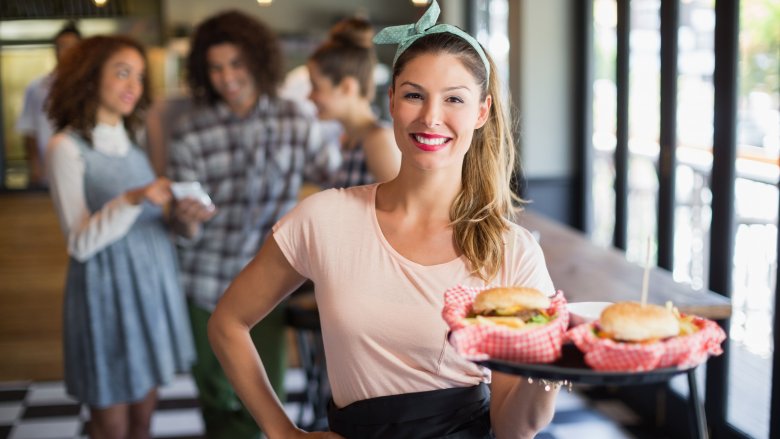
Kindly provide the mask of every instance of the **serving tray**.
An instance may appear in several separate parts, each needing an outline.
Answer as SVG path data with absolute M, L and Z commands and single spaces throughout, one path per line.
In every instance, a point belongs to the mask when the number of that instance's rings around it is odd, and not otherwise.
M 583 354 L 576 346 L 570 343 L 565 343 L 562 348 L 562 356 L 555 363 L 539 364 L 519 363 L 496 359 L 482 360 L 475 362 L 492 370 L 532 378 L 554 380 L 567 380 L 572 383 L 600 385 L 639 385 L 665 382 L 677 375 L 687 372 L 693 368 L 663 368 L 640 372 L 610 371 L 600 371 L 592 369 L 585 363 Z

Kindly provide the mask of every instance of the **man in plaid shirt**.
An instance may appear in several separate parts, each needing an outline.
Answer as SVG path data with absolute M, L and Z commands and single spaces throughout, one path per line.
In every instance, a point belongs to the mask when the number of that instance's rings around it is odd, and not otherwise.
M 198 387 L 208 436 L 214 438 L 259 438 L 258 428 L 233 391 L 209 345 L 206 335 L 206 323 L 217 302 L 234 277 L 253 258 L 275 222 L 295 205 L 303 181 L 327 182 L 338 167 L 340 158 L 337 144 L 324 146 L 315 115 L 304 110 L 298 103 L 277 98 L 276 91 L 283 77 L 281 53 L 276 39 L 269 27 L 242 13 L 233 11 L 220 14 L 204 21 L 194 33 L 188 63 L 188 81 L 197 106 L 179 118 L 173 130 L 169 176 L 175 182 L 199 181 L 214 202 L 208 207 L 193 199 L 178 200 L 175 215 L 181 236 L 179 252 L 183 286 L 188 296 L 198 358 L 192 372 Z M 283 307 L 278 309 L 252 330 L 252 337 L 260 353 L 277 394 L 284 400 L 283 383 L 286 360 Z

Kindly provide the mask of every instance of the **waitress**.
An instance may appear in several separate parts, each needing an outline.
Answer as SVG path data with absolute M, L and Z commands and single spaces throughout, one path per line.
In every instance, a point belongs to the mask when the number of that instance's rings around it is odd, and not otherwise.
M 444 290 L 456 285 L 472 286 L 522 285 L 555 294 L 540 247 L 528 231 L 509 221 L 514 199 L 510 184 L 514 162 L 514 145 L 493 63 L 476 40 L 456 27 L 435 24 L 439 9 L 435 1 L 417 24 L 386 29 L 376 36 L 375 42 L 399 44 L 389 96 L 395 140 L 402 154 L 399 176 L 384 183 L 321 192 L 309 197 L 278 222 L 258 254 L 236 278 L 216 308 L 208 327 L 213 348 L 243 401 L 270 438 L 323 437 L 370 438 L 533 438 L 553 417 L 557 387 L 548 389 L 515 376 L 488 371 L 458 355 L 447 343 L 448 328 L 441 317 Z M 333 399 L 329 413 L 329 433 L 303 433 L 293 424 L 272 392 L 258 355 L 248 335 L 249 330 L 308 277 L 314 282 Z

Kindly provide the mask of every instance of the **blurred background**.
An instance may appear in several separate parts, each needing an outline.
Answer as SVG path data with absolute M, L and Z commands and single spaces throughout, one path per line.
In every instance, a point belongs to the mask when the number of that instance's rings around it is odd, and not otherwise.
M 777 283 L 780 117 L 780 0 L 440 0 L 444 20 L 473 32 L 495 59 L 518 116 L 518 145 L 523 167 L 522 194 L 533 202 L 528 208 L 582 231 L 598 246 L 620 248 L 632 262 L 644 263 L 646 237 L 651 235 L 653 263 L 672 272 L 675 279 L 699 290 L 711 290 L 731 298 L 734 312 L 729 322 L 728 354 L 707 381 L 708 411 L 719 406 L 724 430 L 712 436 L 769 438 L 771 422 L 780 423 L 780 380 L 771 370 L 778 363 Z M 338 19 L 355 14 L 367 16 L 377 28 L 416 21 L 428 1 L 346 0 L 4 0 L 0 5 L 0 187 L 3 194 L 36 192 L 28 187 L 28 169 L 20 136 L 14 129 L 27 83 L 53 69 L 55 61 L 51 38 L 68 20 L 76 20 L 82 34 L 128 33 L 148 45 L 153 97 L 160 99 L 182 93 L 183 61 L 188 51 L 188 36 L 199 21 L 220 10 L 236 7 L 268 22 L 281 36 L 288 70 L 300 65 Z M 9 265 L 20 255 L 12 242 L 17 230 L 0 230 L 0 320 L 17 318 L 11 279 L 20 273 Z M 0 380 L 29 378 L 39 356 L 14 363 L 0 354 Z M 0 323 L 0 347 L 18 353 L 19 337 Z M 648 416 L 675 429 L 670 402 L 660 411 L 657 403 Z M 687 388 L 673 381 L 667 399 L 685 401 Z M 380 62 L 390 65 L 395 47 L 378 47 Z M 0 216 L 11 215 L 7 197 L 0 204 Z M 56 271 L 50 275 L 58 293 L 63 277 Z M 56 324 L 43 335 L 59 342 Z M 377 109 L 386 113 L 383 93 L 378 93 Z M 27 295 L 32 281 L 23 279 L 17 282 Z M 736 73 L 736 81 L 729 81 L 725 72 Z M 51 359 L 58 354 L 55 342 Z M 780 435 L 780 424 L 771 431 Z

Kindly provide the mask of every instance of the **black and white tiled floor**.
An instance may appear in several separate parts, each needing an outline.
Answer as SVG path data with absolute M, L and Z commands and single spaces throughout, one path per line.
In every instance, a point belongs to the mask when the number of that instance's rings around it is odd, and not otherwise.
M 0 439 L 45 439 L 86 438 L 85 424 L 89 417 L 88 411 L 66 395 L 63 382 L 0 383 Z M 174 382 L 160 390 L 160 402 L 152 420 L 153 438 L 202 438 L 204 427 L 199 412 L 194 383 L 188 376 L 179 376 Z
M 62 382 L 0 382 L 0 439 L 86 439 L 85 424 L 88 420 L 88 410 L 81 407 L 65 394 Z M 610 399 L 595 399 L 587 398 L 577 391 L 569 393 L 562 391 L 558 399 L 555 417 L 552 424 L 537 436 L 538 439 L 645 439 L 658 438 L 642 428 L 639 417 L 620 402 Z M 199 413 L 194 383 L 188 375 L 178 376 L 174 382 L 160 390 L 160 401 L 152 420 L 152 434 L 153 438 L 186 439 L 204 438 L 204 425 Z M 288 390 L 293 396 L 303 388 L 304 378 L 301 369 L 288 370 L 287 381 Z M 286 410 L 296 420 L 302 404 L 293 402 L 286 405 Z

